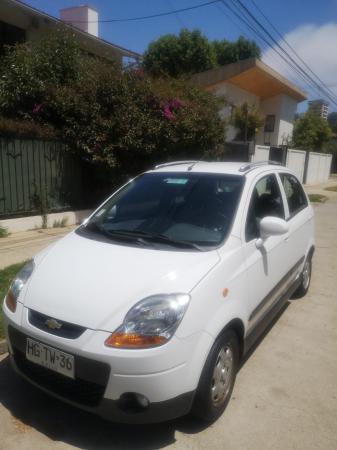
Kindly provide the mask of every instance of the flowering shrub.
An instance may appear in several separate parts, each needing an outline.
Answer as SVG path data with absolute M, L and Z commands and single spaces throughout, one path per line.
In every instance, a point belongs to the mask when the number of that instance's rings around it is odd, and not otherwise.
M 17 45 L 2 59 L 0 67 L 0 116 L 53 128 L 58 138 L 67 143 L 70 149 L 80 153 L 85 160 L 104 163 L 123 172 L 135 173 L 156 162 L 171 159 L 195 158 L 214 154 L 224 141 L 224 123 L 218 113 L 222 103 L 220 99 L 185 82 L 169 78 L 153 78 L 141 69 L 123 70 L 118 66 L 81 53 L 70 35 L 57 34 L 46 38 L 46 43 Z

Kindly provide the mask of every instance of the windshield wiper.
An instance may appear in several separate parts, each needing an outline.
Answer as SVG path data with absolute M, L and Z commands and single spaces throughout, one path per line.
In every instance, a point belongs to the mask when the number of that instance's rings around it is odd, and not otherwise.
M 125 230 L 113 230 L 109 231 L 99 226 L 94 222 L 88 222 L 87 224 L 82 227 L 84 228 L 94 232 L 101 234 L 110 240 L 114 240 L 122 238 L 131 239 L 137 243 L 144 245 L 148 245 L 148 241 L 147 243 L 141 236 L 136 236 L 133 234 L 126 232 L 123 231 Z
M 175 239 L 163 234 L 155 233 L 150 232 L 142 230 L 128 230 L 119 229 L 115 230 L 111 230 L 112 235 L 115 233 L 122 236 L 132 236 L 140 238 L 148 239 L 152 241 L 161 242 L 166 243 L 170 245 L 186 247 L 197 249 L 199 251 L 205 251 L 205 249 L 195 243 L 188 241 Z

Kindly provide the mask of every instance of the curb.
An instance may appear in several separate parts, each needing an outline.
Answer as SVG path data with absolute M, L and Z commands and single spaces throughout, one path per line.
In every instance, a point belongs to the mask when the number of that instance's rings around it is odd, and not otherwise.
M 2 355 L 8 352 L 8 350 L 7 341 L 5 340 L 0 340 L 0 355 Z

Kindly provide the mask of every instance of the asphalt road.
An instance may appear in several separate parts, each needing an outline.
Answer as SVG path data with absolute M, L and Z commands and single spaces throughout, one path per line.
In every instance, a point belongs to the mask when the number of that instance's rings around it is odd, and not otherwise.
M 110 423 L 66 405 L 40 392 L 17 377 L 10 368 L 6 357 L 0 361 L 0 450 L 32 449 L 36 450 L 77 448 L 92 449 L 157 449 L 161 448 L 184 449 L 265 450 L 315 449 L 336 450 L 337 443 L 337 198 L 332 198 L 328 203 L 316 206 L 317 240 L 312 283 L 309 294 L 303 299 L 290 302 L 243 365 L 239 373 L 231 402 L 221 419 L 208 428 L 186 417 L 169 423 L 149 426 L 123 426 Z

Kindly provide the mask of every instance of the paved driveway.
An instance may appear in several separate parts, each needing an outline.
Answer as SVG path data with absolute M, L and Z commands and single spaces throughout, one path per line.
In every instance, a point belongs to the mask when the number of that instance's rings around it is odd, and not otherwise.
M 65 405 L 45 395 L 18 378 L 10 369 L 6 358 L 0 362 L 0 450 L 81 448 L 90 449 L 155 449 L 169 447 L 173 449 L 216 449 L 265 450 L 313 449 L 336 450 L 337 443 L 337 199 L 332 199 L 328 203 L 316 206 L 317 230 L 317 245 L 314 263 L 314 274 L 310 292 L 305 299 L 290 302 L 240 370 L 232 399 L 222 418 L 212 426 L 205 428 L 187 418 L 164 424 L 140 427 L 115 425 Z

